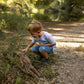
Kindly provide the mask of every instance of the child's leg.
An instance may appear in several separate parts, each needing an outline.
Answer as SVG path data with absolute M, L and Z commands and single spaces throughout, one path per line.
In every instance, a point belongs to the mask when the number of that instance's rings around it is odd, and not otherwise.
M 40 56 L 42 56 L 40 52 L 39 51 L 39 47 L 41 46 L 38 45 L 32 48 L 32 52 Z
M 39 51 L 45 59 L 48 59 L 48 53 L 53 53 L 53 48 L 48 46 L 41 46 L 39 49 Z
M 42 56 L 42 54 L 32 50 L 32 52 L 40 56 Z
M 43 51 L 39 50 L 39 51 L 44 58 L 47 59 L 48 59 L 48 53 L 44 53 Z
M 45 59 L 44 63 L 46 63 L 50 61 L 48 55 L 49 54 L 44 52 L 40 50 L 39 50 L 42 55 Z

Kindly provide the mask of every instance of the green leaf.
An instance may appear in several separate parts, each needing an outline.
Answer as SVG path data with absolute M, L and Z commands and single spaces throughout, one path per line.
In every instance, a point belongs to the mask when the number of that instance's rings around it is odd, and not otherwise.
M 16 82 L 15 84 L 25 84 L 25 82 L 19 77 L 17 77 Z
M 17 2 L 15 2 L 15 5 L 19 5 L 21 8 L 22 6 L 23 5 Z
M 4 74 L 6 75 L 9 71 L 11 66 L 9 65 L 11 64 L 6 64 L 4 70 Z
M 4 76 L 3 75 L 0 71 L 0 78 Z
M 23 8 L 22 10 L 20 7 L 19 11 L 20 9 L 20 13 L 24 14 Z

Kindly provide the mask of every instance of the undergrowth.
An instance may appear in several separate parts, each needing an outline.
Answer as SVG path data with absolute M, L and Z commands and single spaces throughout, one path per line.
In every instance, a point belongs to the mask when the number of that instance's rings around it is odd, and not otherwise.
M 84 51 L 84 47 L 81 45 L 75 48 L 77 49 L 75 50 L 80 51 Z
M 14 60 L 13 58 L 11 62 L 8 58 L 9 57 L 11 57 L 14 51 L 19 51 L 20 49 L 24 49 L 27 45 L 24 43 L 23 45 L 22 42 L 25 36 L 27 36 L 26 34 L 22 35 L 18 35 L 17 33 L 17 35 L 10 38 L 7 38 L 7 40 L 8 44 L 6 45 L 10 44 L 8 50 L 7 48 L 2 51 L 1 53 L 0 66 L 0 82 L 1 82 L 0 84 L 5 84 L 8 80 L 10 84 L 12 83 L 13 84 L 25 84 L 25 81 L 29 82 L 30 81 L 35 82 L 33 83 L 38 83 L 39 79 L 38 81 L 37 79 L 30 76 L 21 71 L 15 63 L 15 59 L 16 60 L 20 62 L 19 58 L 17 57 L 14 58 Z M 56 60 L 56 58 L 59 59 L 59 56 L 57 55 L 51 54 L 49 55 L 50 59 L 50 61 L 47 65 L 43 66 L 42 67 L 43 63 L 43 62 L 45 59 L 42 60 L 42 61 L 38 61 L 39 56 L 34 54 L 34 53 L 31 52 L 31 48 L 26 54 L 30 59 L 32 63 L 33 66 L 45 77 L 49 80 L 52 80 L 55 76 L 56 78 L 59 74 L 56 69 L 52 68 L 52 65 L 55 64 L 57 65 L 58 60 Z M 7 57 L 5 54 L 3 57 L 3 52 L 4 54 L 7 53 Z M 4 43 L 4 47 L 5 49 L 5 44 Z M 9 50 L 10 52 L 7 51 Z

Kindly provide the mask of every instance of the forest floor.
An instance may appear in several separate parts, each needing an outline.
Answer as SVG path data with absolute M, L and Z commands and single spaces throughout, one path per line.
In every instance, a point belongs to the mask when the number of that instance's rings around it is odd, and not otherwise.
M 84 22 L 77 22 L 65 23 L 49 22 L 42 22 L 42 23 L 44 27 L 44 29 L 43 30 L 48 32 L 51 33 L 56 41 L 57 45 L 57 49 L 55 53 L 53 54 L 55 55 L 51 54 L 49 55 L 50 59 L 50 63 L 46 66 L 41 66 L 42 62 L 37 61 L 37 57 L 39 56 L 34 57 L 34 55 L 32 58 L 31 54 L 32 55 L 30 52 L 30 56 L 29 56 L 31 60 L 33 65 L 35 66 L 37 70 L 43 74 L 47 79 L 49 81 L 51 81 L 55 79 L 56 78 L 55 82 L 53 83 L 56 84 L 84 84 Z M 31 37 L 30 36 L 26 36 L 25 38 L 24 36 L 24 40 L 23 43 L 27 45 L 31 40 Z M 0 47 L 5 47 L 7 46 L 3 46 L 7 43 L 3 43 L 1 40 L 0 42 Z M 7 33 L 12 36 L 14 36 L 14 33 L 13 32 L 9 32 L 5 31 L 5 33 Z M 2 62 L 1 60 L 0 64 Z
M 50 23 L 49 21 L 49 23 L 47 22 L 44 23 L 45 29 L 43 29 L 49 32 L 53 35 L 57 42 L 57 49 L 56 54 L 59 55 L 59 56 L 61 60 L 59 60 L 60 64 L 59 66 L 56 66 L 57 67 L 58 67 L 59 76 L 58 77 L 58 81 L 59 81 L 61 82 L 57 84 L 84 84 L 84 48 L 81 51 L 80 47 L 81 48 L 80 46 L 84 47 L 84 26 L 84 22 L 80 23 L 82 22 L 63 23 L 59 23 L 55 24 L 55 22 Z M 54 65 L 51 67 L 56 67 Z M 47 29 L 46 27 L 45 25 L 47 25 Z
M 84 84 L 84 48 L 80 51 L 80 49 L 81 47 L 79 46 L 83 46 L 84 47 L 84 22 L 81 23 L 81 22 L 64 23 L 61 23 L 55 24 L 55 22 L 51 23 L 46 22 L 45 25 L 47 25 L 47 28 L 43 29 L 49 32 L 53 35 L 57 42 L 57 49 L 56 54 L 59 55 L 59 56 L 61 60 L 59 60 L 60 64 L 61 65 L 57 66 L 56 67 L 58 67 L 58 70 L 59 73 L 58 80 L 61 82 L 57 84 Z M 52 67 L 54 66 L 55 67 L 55 66 L 54 64 Z

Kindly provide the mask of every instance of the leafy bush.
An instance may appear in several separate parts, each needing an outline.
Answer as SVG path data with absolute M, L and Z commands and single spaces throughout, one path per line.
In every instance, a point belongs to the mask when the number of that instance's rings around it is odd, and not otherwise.
M 41 20 L 46 21 L 44 20 L 48 21 L 51 21 L 49 17 L 47 16 L 49 15 L 41 14 L 38 13 L 34 15 L 33 18 L 37 20 Z
M 84 21 L 84 15 L 82 15 L 80 19 L 80 21 Z
M 4 13 L 2 17 L 1 16 L 0 18 L 2 18 L 1 21 L 1 25 L 0 23 L 1 27 L 2 28 L 3 28 L 11 30 L 20 30 L 24 28 L 26 23 L 26 19 L 20 15 L 18 15 L 15 13 L 11 14 L 13 13 Z
M 14 22 L 14 25 L 12 24 L 13 27 L 16 27 L 17 30 L 18 26 L 19 25 L 20 25 L 20 23 L 23 24 L 25 23 L 27 21 L 24 21 L 24 23 L 23 22 L 22 20 L 21 19 L 24 15 L 24 18 L 28 20 L 28 22 L 30 17 L 31 19 L 31 17 L 38 20 L 42 20 L 49 21 L 47 20 L 56 21 L 65 21 L 80 20 L 78 19 L 82 16 L 81 12 L 82 14 L 81 10 L 81 6 L 82 6 L 84 5 L 84 1 L 82 0 L 22 0 L 24 1 L 20 0 L 13 0 L 12 3 L 13 7 L 14 5 L 14 9 L 17 8 L 18 8 L 21 15 L 22 15 L 20 19 L 21 20 L 22 22 L 19 23 L 19 22 L 17 19 L 16 20 L 18 21 L 18 24 L 15 23 L 17 23 L 15 20 L 11 22 Z M 4 10 L 2 11 L 6 11 L 9 7 L 5 5 L 3 7 L 0 7 L 1 8 Z M 39 11 L 36 13 L 37 14 L 32 13 L 32 9 L 35 8 Z M 49 11 L 46 15 L 45 11 L 44 14 L 40 12 L 41 9 L 44 9 L 44 11 L 48 10 Z M 74 8 L 77 7 L 75 8 L 81 11 L 77 11 L 75 10 L 74 12 Z M 13 16 L 15 15 L 17 17 L 19 16 L 14 14 Z M 20 26 L 19 27 L 21 28 L 22 26 L 22 25 Z M 14 16 L 13 20 L 15 18 Z M 10 22 L 9 25 L 11 25 Z M 4 1 L 7 2 L 6 0 Z M 11 18 L 10 19 L 11 21 Z M 9 28 L 10 30 L 10 27 Z
M 80 51 L 84 51 L 84 47 L 81 45 L 75 48 L 77 49 L 75 50 Z
M 15 5 L 14 5 L 11 7 L 8 7 L 8 9 L 5 9 L 5 12 L 2 8 L 1 10 L 0 15 L 0 28 L 3 28 L 1 29 L 5 28 L 11 30 L 15 30 L 19 31 L 20 30 L 24 30 L 29 22 L 32 21 L 31 14 L 31 9 L 29 7 L 28 2 L 24 1 L 24 4 L 23 4 L 19 2 L 16 3 L 15 1 Z M 13 6 L 17 6 L 15 7 L 14 8 L 13 7 Z M 12 7 L 14 9 L 13 11 L 12 9 Z

